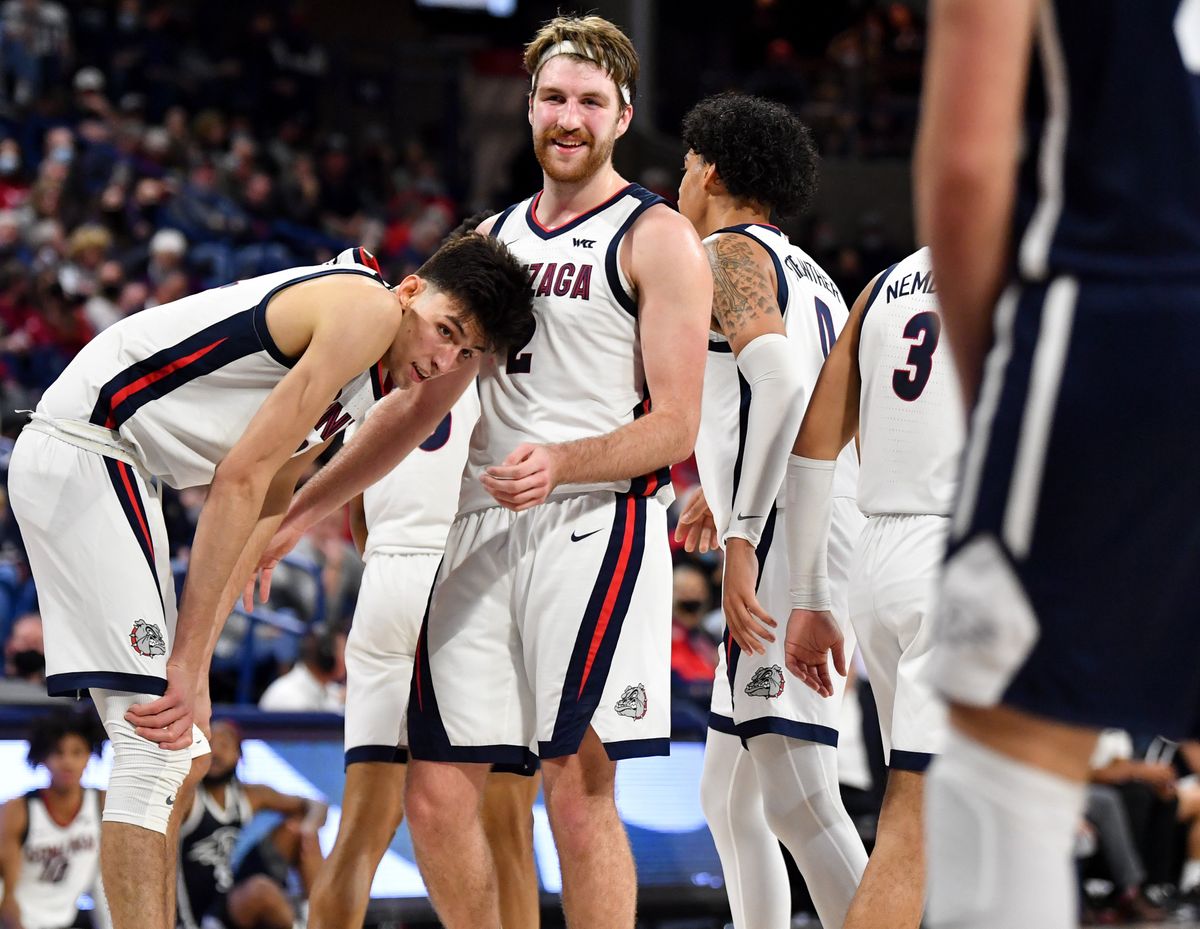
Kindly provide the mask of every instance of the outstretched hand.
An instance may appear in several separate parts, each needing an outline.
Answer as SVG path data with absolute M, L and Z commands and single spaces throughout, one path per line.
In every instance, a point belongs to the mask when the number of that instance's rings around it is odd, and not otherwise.
M 242 604 L 247 613 L 254 610 L 254 600 L 255 586 L 257 581 L 260 603 L 266 603 L 269 599 L 273 574 L 281 559 L 289 554 L 303 536 L 303 530 L 285 520 L 279 527 L 263 552 L 243 591 Z
M 747 654 L 765 654 L 765 643 L 773 643 L 776 637 L 770 630 L 776 628 L 778 624 L 761 605 L 756 596 L 759 566 L 755 548 L 746 540 L 739 538 L 729 538 L 726 550 L 724 575 L 722 583 L 722 605 L 727 627 L 734 640 Z
M 793 609 L 788 620 L 784 650 L 787 669 L 804 683 L 823 697 L 830 697 L 834 693 L 832 680 L 829 670 L 829 657 L 832 656 L 834 668 L 843 678 L 847 674 L 843 634 L 829 611 L 814 611 L 802 609 Z
M 519 512 L 543 503 L 558 484 L 558 462 L 552 446 L 522 443 L 501 464 L 488 467 L 480 477 L 480 481 L 488 492 L 504 507 Z
M 674 534 L 675 541 L 683 543 L 684 550 L 689 553 L 698 551 L 702 554 L 716 550 L 720 547 L 714 517 L 707 503 L 703 490 L 698 486 L 680 515 Z

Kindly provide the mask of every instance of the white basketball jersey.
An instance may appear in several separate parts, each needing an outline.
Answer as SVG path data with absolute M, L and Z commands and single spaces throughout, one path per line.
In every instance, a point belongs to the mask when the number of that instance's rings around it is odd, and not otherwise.
M 941 336 L 941 317 L 932 276 L 929 248 L 923 248 L 881 274 L 863 317 L 858 357 L 862 380 L 860 404 L 861 469 L 857 502 L 866 515 L 893 514 L 949 515 L 957 489 L 959 458 L 965 438 L 961 396 L 951 351 Z
M 800 357 L 804 404 L 808 403 L 823 363 L 849 314 L 838 289 L 825 272 L 802 250 L 790 244 L 786 236 L 772 225 L 745 224 L 720 230 L 712 235 L 746 235 L 763 245 L 773 260 L 778 285 L 777 300 L 783 314 L 787 336 L 795 344 Z M 699 430 L 695 452 L 699 476 L 719 533 L 723 535 L 734 515 L 731 510 L 741 477 L 742 459 L 751 401 L 751 388 L 739 371 L 727 340 L 720 334 L 710 333 Z M 837 460 L 834 489 L 836 496 L 854 497 L 858 464 L 851 443 Z M 777 496 L 777 506 L 784 506 L 782 485 Z
M 271 391 L 296 361 L 280 352 L 265 325 L 266 309 L 271 298 L 289 286 L 329 274 L 359 274 L 385 285 L 377 272 L 362 264 L 295 268 L 261 276 L 192 295 L 125 318 L 102 332 L 89 342 L 44 394 L 37 411 L 53 418 L 82 421 L 118 432 L 149 472 L 176 488 L 211 484 L 214 470 L 236 442 Z M 391 385 L 385 369 L 380 362 L 344 386 L 300 450 L 330 437 L 361 416 Z
M 471 435 L 479 416 L 479 399 L 475 385 L 470 385 L 435 431 L 386 476 L 364 492 L 364 505 L 368 534 L 365 558 L 376 552 L 389 554 L 442 553 L 450 527 L 458 508 L 459 493 Z
M 92 889 L 98 876 L 101 808 L 97 789 L 85 789 L 82 807 L 69 823 L 59 824 L 51 816 L 38 791 L 27 793 L 28 829 L 21 851 L 21 871 L 15 892 L 24 929 L 58 929 L 73 923 L 77 910 L 77 902 L 81 894 Z
M 479 373 L 481 417 L 473 435 L 459 505 L 464 512 L 498 505 L 478 481 L 484 468 L 502 462 L 520 443 L 560 443 L 609 433 L 649 411 L 651 400 L 646 387 L 639 336 L 637 298 L 619 263 L 619 249 L 623 236 L 643 212 L 664 199 L 632 183 L 605 202 L 552 231 L 541 226 L 534 213 L 540 194 L 508 209 L 497 218 L 491 230 L 525 264 L 533 290 L 536 329 L 528 345 L 511 351 L 507 360 L 488 355 Z M 665 467 L 652 474 L 615 482 L 558 486 L 552 497 L 594 490 L 608 490 L 671 499 L 669 472 Z

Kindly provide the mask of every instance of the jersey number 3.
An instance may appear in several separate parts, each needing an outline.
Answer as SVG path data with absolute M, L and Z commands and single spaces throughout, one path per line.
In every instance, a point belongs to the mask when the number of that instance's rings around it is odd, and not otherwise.
M 940 319 L 936 312 L 924 312 L 916 315 L 907 322 L 903 331 L 903 339 L 911 342 L 905 368 L 898 368 L 893 371 L 892 386 L 897 396 L 906 401 L 914 401 L 921 396 L 931 376 L 933 355 L 938 345 L 940 337 Z

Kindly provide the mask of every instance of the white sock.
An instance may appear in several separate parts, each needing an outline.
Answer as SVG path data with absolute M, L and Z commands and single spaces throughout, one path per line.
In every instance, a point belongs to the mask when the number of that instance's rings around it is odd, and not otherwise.
M 735 929 L 787 929 L 791 919 L 791 897 L 785 862 L 777 840 L 767 823 L 754 762 L 737 737 L 709 729 L 707 738 L 701 784 L 701 803 L 721 861 Z
M 1189 859 L 1184 864 L 1181 876 L 1179 888 L 1181 893 L 1187 893 L 1200 886 L 1200 859 Z
M 805 881 L 824 929 L 840 929 L 866 867 L 867 855 L 861 840 L 842 802 L 837 777 L 835 748 L 771 733 L 753 737 L 748 743 L 761 787 L 766 818 L 773 832 L 791 853 Z
M 1084 783 L 1067 780 L 1001 754 L 951 729 L 942 755 L 932 765 L 926 781 L 926 835 L 929 877 L 927 923 L 933 929 L 1072 929 L 1077 925 L 1078 899 L 1072 856 L 1073 843 L 1087 797 Z

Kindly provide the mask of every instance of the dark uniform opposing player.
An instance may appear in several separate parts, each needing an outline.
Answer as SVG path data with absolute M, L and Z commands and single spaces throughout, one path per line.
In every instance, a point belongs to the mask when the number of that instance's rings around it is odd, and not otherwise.
M 930 919 L 935 927 L 1062 927 L 1075 923 L 1069 850 L 1083 800 L 1088 758 L 1100 726 L 1184 736 L 1200 718 L 1200 625 L 1193 616 L 1200 593 L 1200 485 L 1189 470 L 1198 446 L 1187 428 L 1200 392 L 1200 74 L 1200 3 L 1195 0 L 1017 0 L 943 0 L 935 9 L 917 168 L 919 222 L 931 249 L 948 333 L 974 413 L 940 605 L 939 684 L 952 701 L 953 733 L 929 785 Z

